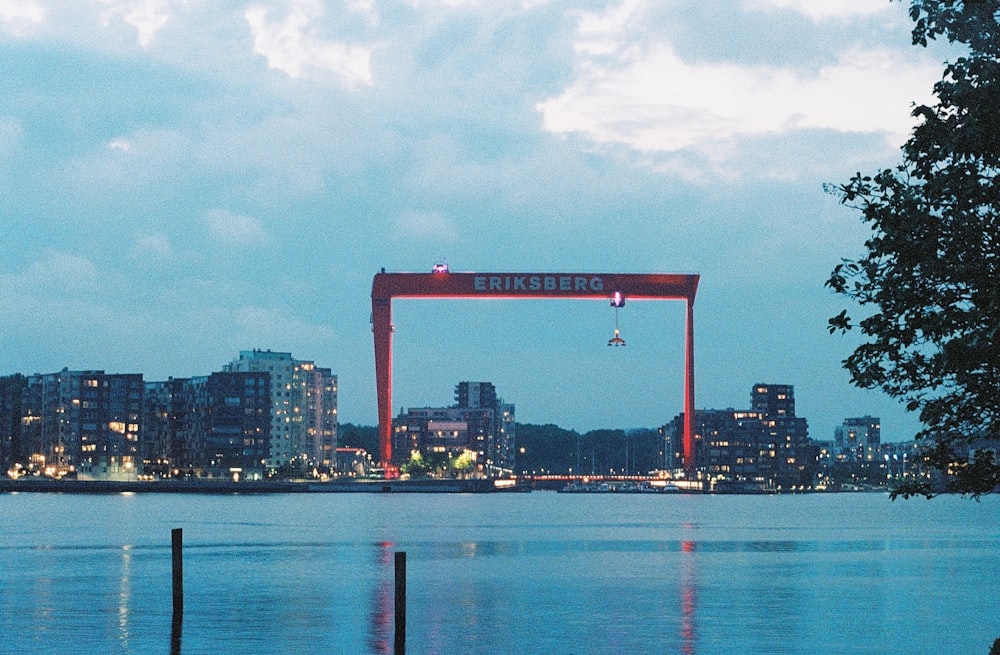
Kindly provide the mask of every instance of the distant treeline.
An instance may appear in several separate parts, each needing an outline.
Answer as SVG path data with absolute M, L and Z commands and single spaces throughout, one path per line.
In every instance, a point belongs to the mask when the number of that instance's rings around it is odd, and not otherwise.
M 515 433 L 516 473 L 568 473 L 597 474 L 613 472 L 618 473 L 645 473 L 663 466 L 663 442 L 655 429 L 608 429 L 594 430 L 584 433 L 563 429 L 553 424 L 539 425 L 517 423 Z M 344 423 L 339 426 L 339 445 L 343 447 L 363 448 L 376 459 L 379 451 L 377 427 Z
M 338 426 L 338 447 L 355 448 L 360 448 L 365 450 L 374 459 L 378 459 L 379 449 L 379 443 L 378 430 L 376 426 L 370 426 L 356 425 L 349 423 L 340 423 Z

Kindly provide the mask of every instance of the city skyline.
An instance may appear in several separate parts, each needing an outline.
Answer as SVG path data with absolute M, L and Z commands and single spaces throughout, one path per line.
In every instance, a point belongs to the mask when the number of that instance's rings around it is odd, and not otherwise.
M 0 449 L 0 456 L 10 478 L 37 476 L 118 482 L 210 478 L 238 481 L 307 476 L 324 482 L 336 477 L 368 476 L 373 462 L 385 467 L 385 479 L 394 479 L 398 472 L 419 477 L 435 472 L 501 478 L 512 473 L 572 475 L 574 445 L 577 469 L 612 475 L 640 471 L 679 471 L 711 480 L 712 490 L 759 492 L 765 489 L 837 490 L 844 484 L 882 486 L 911 472 L 915 441 L 881 444 L 879 417 L 845 417 L 832 440 L 809 438 L 807 417 L 797 416 L 794 385 L 755 383 L 749 409 L 699 409 L 693 413 L 690 450 L 688 416 L 681 414 L 663 426 L 634 429 L 607 428 L 582 434 L 550 424 L 520 424 L 530 434 L 525 442 L 518 441 L 515 404 L 504 401 L 489 381 L 462 381 L 456 384 L 453 405 L 402 408 L 391 420 L 389 437 L 373 427 L 347 426 L 347 437 L 340 441 L 337 417 L 337 376 L 308 360 L 294 359 L 290 353 L 256 350 L 239 352 L 239 357 L 209 375 L 156 381 L 143 380 L 142 373 L 119 374 L 96 370 L 0 377 Z
M 148 394 L 158 385 L 187 382 L 193 379 L 206 380 L 217 373 L 244 370 L 241 366 L 244 362 L 259 359 L 264 365 L 260 370 L 266 369 L 268 364 L 274 362 L 293 362 L 296 366 L 305 365 L 308 371 L 321 371 L 332 378 L 334 398 L 339 390 L 337 383 L 338 376 L 327 368 L 317 367 L 313 361 L 293 359 L 293 353 L 279 352 L 268 349 L 255 349 L 248 351 L 242 351 L 233 359 L 209 372 L 202 372 L 192 376 L 170 376 L 165 379 L 148 379 L 143 372 L 106 371 L 98 367 L 70 371 L 67 366 L 58 371 L 27 374 L 23 371 L 0 373 L 0 377 L 23 375 L 29 377 L 48 377 L 68 374 L 77 376 L 91 374 L 118 378 L 133 377 L 145 385 Z M 835 443 L 839 445 L 845 431 L 860 425 L 866 430 L 873 429 L 876 435 L 880 432 L 880 418 L 869 415 L 858 417 L 846 415 L 840 419 L 831 436 L 810 434 L 810 438 L 816 441 Z M 757 393 L 759 389 L 770 387 L 781 390 L 787 389 L 793 394 L 794 385 L 757 382 L 747 395 L 754 400 L 745 405 L 735 402 L 722 407 L 700 408 L 696 411 L 759 411 Z M 682 416 L 683 412 L 659 425 L 605 425 L 590 429 L 603 430 L 656 429 L 676 421 Z M 453 388 L 453 402 L 449 404 L 435 396 L 435 402 L 441 407 L 463 407 L 456 394 L 462 385 L 484 385 L 494 388 L 491 382 L 470 382 L 466 381 Z M 392 414 L 394 420 L 415 409 L 424 409 L 435 403 L 426 402 L 405 406 L 399 406 L 399 411 Z M 345 421 L 349 425 L 376 428 L 378 423 L 369 424 Z M 541 419 L 527 424 L 540 425 L 557 424 Z M 867 432 L 862 432 L 862 441 L 867 441 Z M 287 372 L 279 370 L 279 382 L 281 374 Z M 794 399 L 791 406 L 794 412 Z M 340 411 L 334 410 L 335 416 Z M 275 368 L 268 369 L 273 373 Z
M 371 279 L 378 270 L 423 272 L 444 260 L 456 271 L 664 272 L 701 274 L 695 325 L 696 408 L 744 406 L 747 386 L 759 382 L 792 383 L 814 439 L 829 439 L 845 416 L 879 415 L 885 442 L 910 439 L 918 423 L 889 397 L 852 388 L 839 362 L 852 351 L 852 339 L 827 334 L 826 323 L 844 304 L 822 285 L 834 264 L 861 251 L 867 233 L 857 214 L 822 192 L 822 184 L 894 164 L 911 125 L 910 104 L 927 100 L 951 51 L 937 43 L 927 50 L 911 47 L 906 2 L 755 0 L 718 6 L 700 3 L 445 0 L 316 2 L 301 0 L 224 5 L 110 2 L 85 7 L 32 0 L 0 7 L 0 48 L 6 61 L 0 105 L 0 303 L 6 317 L 0 336 L 1 373 L 97 369 L 163 379 L 203 374 L 243 349 L 270 348 L 320 360 L 340 377 L 340 421 L 368 425 L 376 423 L 374 364 L 369 320 Z M 395 407 L 434 404 L 449 398 L 453 380 L 491 380 L 517 403 L 521 420 L 550 422 L 575 430 L 663 425 L 682 408 L 683 303 L 626 301 L 618 316 L 627 348 L 606 348 L 617 318 L 607 302 L 400 301 L 395 306 Z

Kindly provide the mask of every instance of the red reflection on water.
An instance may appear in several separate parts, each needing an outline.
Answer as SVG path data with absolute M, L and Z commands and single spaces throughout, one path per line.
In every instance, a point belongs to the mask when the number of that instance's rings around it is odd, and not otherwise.
M 380 542 L 376 544 L 375 556 L 380 579 L 375 588 L 370 616 L 369 637 L 368 641 L 372 653 L 376 655 L 391 655 L 394 650 L 394 589 L 392 577 L 394 570 L 394 542 Z
M 696 596 L 695 591 L 696 587 L 695 570 L 695 542 L 690 540 L 683 540 L 681 546 L 682 553 L 680 586 L 681 610 L 681 625 L 680 629 L 681 645 L 681 654 L 686 655 L 694 655 L 695 651 L 696 629 Z

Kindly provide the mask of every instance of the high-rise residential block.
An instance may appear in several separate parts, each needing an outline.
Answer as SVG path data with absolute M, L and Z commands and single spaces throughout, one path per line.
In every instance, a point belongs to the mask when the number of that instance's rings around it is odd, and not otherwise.
M 751 410 L 697 410 L 694 417 L 696 459 L 713 484 L 726 485 L 739 489 L 789 488 L 809 485 L 815 472 L 818 449 L 809 439 L 807 419 L 795 416 L 794 388 L 790 385 L 756 384 L 751 391 Z M 683 464 L 680 453 L 683 430 L 683 414 L 662 428 L 665 440 L 665 468 L 680 468 Z
M 879 450 L 881 442 L 881 427 L 879 417 L 866 416 L 845 418 L 842 424 L 836 427 L 834 431 L 834 457 L 841 461 L 872 461 L 879 457 Z
M 71 371 L 64 369 L 60 373 L 28 375 L 22 408 L 22 446 L 34 466 L 44 466 L 48 474 L 58 476 L 73 472 L 82 476 L 112 479 L 126 479 L 137 475 L 139 465 L 143 386 L 142 374 L 109 374 L 99 370 Z
M 267 468 L 278 469 L 289 467 L 296 469 L 309 469 L 316 467 L 332 470 L 336 464 L 337 426 L 337 378 L 330 369 L 316 366 L 314 362 L 294 359 L 290 353 L 267 350 L 240 351 L 239 357 L 224 367 L 224 371 L 265 372 L 270 375 L 271 419 L 270 449 L 267 458 Z
M 241 479 L 259 479 L 264 477 L 269 447 L 271 424 L 270 374 L 263 372 L 242 372 L 225 371 L 192 378 L 174 378 L 161 382 L 146 383 L 143 442 L 143 468 L 146 473 L 155 477 L 203 477 Z
M 752 392 L 751 410 L 770 417 L 795 416 L 794 388 L 792 385 L 759 383 L 754 385 Z

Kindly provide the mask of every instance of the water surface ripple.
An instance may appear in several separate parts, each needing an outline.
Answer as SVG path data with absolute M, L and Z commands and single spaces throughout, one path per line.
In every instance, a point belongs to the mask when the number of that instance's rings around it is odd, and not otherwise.
M 985 655 L 1000 632 L 1000 499 L 969 500 L 952 498 L 890 502 L 885 495 L 729 496 L 568 495 L 540 492 L 504 495 L 339 494 L 243 496 L 4 494 L 0 505 L 0 653 L 393 653 L 393 553 L 407 552 L 407 654 L 562 654 L 674 653 L 707 655 L 740 653 Z M 181 623 L 171 620 L 170 530 L 184 528 L 185 611 Z

